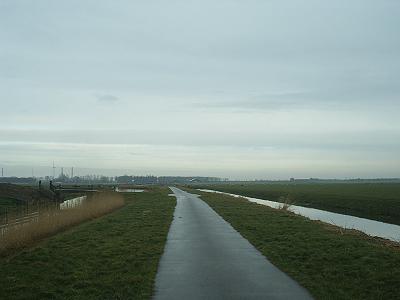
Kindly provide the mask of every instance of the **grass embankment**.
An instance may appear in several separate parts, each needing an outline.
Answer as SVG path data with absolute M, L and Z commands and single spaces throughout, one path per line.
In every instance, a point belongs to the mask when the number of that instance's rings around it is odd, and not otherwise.
M 11 212 L 15 212 L 18 209 L 19 205 L 17 200 L 12 198 L 6 197 L 0 197 L 0 217 L 8 212 L 13 213 Z
M 243 199 L 222 195 L 207 193 L 196 193 L 227 221 L 274 264 L 289 275 L 306 288 L 318 299 L 400 299 L 400 249 L 392 245 L 386 245 L 379 241 L 353 231 L 344 231 L 332 226 L 316 222 L 294 214 L 249 202 Z
M 0 258 L 0 299 L 150 299 L 159 260 L 162 254 L 171 221 L 176 200 L 167 196 L 170 190 L 166 189 L 153 189 L 147 193 L 129 194 L 124 194 L 126 205 L 120 209 L 110 214 L 92 221 L 82 224 L 48 239 L 39 244 L 34 248 L 22 251 L 12 257 Z
M 124 204 L 123 196 L 117 193 L 104 192 L 96 194 L 89 198 L 81 205 L 71 208 L 61 210 L 53 206 L 53 207 L 45 210 L 41 210 L 37 218 L 32 221 L 19 226 L 15 226 L 11 225 L 5 233 L 0 236 L 0 255 L 28 246 L 45 237 L 53 235 L 68 228 L 88 220 L 96 218 L 106 214 L 123 206 Z
M 400 225 L 400 183 L 357 183 L 335 184 L 291 184 L 224 184 L 201 186 L 201 188 L 214 189 L 220 191 L 252 197 L 275 201 L 286 201 L 286 199 L 296 205 L 316 208 L 380 221 Z
M 36 187 L 12 184 L 4 183 L 0 183 L 0 223 L 2 222 L 1 218 L 7 218 L 9 214 L 21 213 L 21 214 L 36 210 L 40 207 L 44 207 L 53 205 L 55 203 L 54 200 L 55 195 L 52 191 L 44 189 L 39 189 Z

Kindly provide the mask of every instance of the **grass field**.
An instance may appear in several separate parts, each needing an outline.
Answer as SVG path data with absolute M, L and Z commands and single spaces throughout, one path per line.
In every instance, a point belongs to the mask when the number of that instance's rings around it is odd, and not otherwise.
M 54 203 L 53 193 L 49 190 L 42 189 L 40 190 L 36 187 L 16 184 L 0 183 L 0 223 L 2 217 L 9 214 L 20 213 L 22 214 L 27 211 L 36 210 L 39 205 L 44 206 Z
M 126 206 L 106 216 L 87 222 L 39 243 L 33 248 L 19 252 L 12 256 L 0 258 L 0 299 L 150 299 L 159 260 L 162 254 L 176 201 L 174 197 L 168 197 L 168 188 L 159 189 L 155 188 L 148 192 L 135 194 L 125 194 Z
M 17 200 L 11 198 L 5 197 L 0 197 L 0 216 L 6 213 L 7 212 L 13 212 L 17 210 L 19 206 Z
M 100 192 L 92 195 L 80 205 L 72 208 L 60 210 L 58 207 L 50 207 L 46 209 L 42 209 L 35 220 L 27 223 L 21 226 L 10 225 L 7 229 L 5 233 L 0 235 L 0 256 L 6 255 L 10 252 L 14 252 L 19 249 L 27 247 L 42 239 L 56 234 L 86 221 L 97 218 L 124 206 L 124 198 L 121 194 L 114 192 Z M 14 217 L 20 217 L 18 214 Z
M 380 221 L 400 225 L 400 183 L 357 183 L 335 184 L 291 184 L 234 184 L 202 185 L 201 188 L 213 189 L 236 194 L 275 201 L 283 201 L 282 198 L 288 198 L 291 203 L 297 205 L 316 208 Z
M 202 199 L 207 203 L 249 241 L 274 264 L 309 290 L 316 299 L 400 299 L 400 248 L 393 244 L 387 245 L 382 242 L 353 231 L 341 231 L 335 227 L 320 223 L 280 210 L 276 210 L 241 199 L 222 195 L 190 191 L 202 195 Z

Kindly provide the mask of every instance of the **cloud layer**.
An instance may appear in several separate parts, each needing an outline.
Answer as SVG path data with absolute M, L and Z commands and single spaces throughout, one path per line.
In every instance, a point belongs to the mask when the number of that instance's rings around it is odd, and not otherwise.
M 169 1 L 165 3 L 154 1 L 74 1 L 60 2 L 41 0 L 32 2 L 7 0 L 0 3 L 0 98 L 2 116 L 0 120 L 0 163 L 23 174 L 18 165 L 32 166 L 49 165 L 55 160 L 64 165 L 91 168 L 139 170 L 144 173 L 165 174 L 187 173 L 238 178 L 275 178 L 296 176 L 347 177 L 370 177 L 399 176 L 400 159 L 394 154 L 399 152 L 400 70 L 400 2 L 390 0 L 377 1 L 366 0 L 323 2 L 315 0 L 275 1 Z M 140 153 L 140 161 L 128 153 Z

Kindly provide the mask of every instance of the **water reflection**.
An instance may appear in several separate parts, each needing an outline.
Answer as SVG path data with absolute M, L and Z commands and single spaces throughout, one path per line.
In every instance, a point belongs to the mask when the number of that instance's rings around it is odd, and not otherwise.
M 137 193 L 144 192 L 144 190 L 142 189 L 138 189 L 124 188 L 120 188 L 116 187 L 115 190 L 116 192 L 129 193 Z
M 400 226 L 368 219 L 348 215 L 340 214 L 322 210 L 293 205 L 288 208 L 291 212 L 307 217 L 312 220 L 317 220 L 347 229 L 353 229 L 361 231 L 369 235 L 388 239 L 393 241 L 400 242 Z M 249 201 L 274 208 L 282 208 L 283 203 L 243 196 L 213 190 L 203 189 L 199 189 L 200 191 L 218 193 L 232 196 L 245 198 Z
M 87 196 L 81 196 L 79 197 L 78 197 L 71 199 L 65 201 L 60 204 L 60 208 L 61 210 L 66 209 L 73 208 L 82 205 L 82 204 L 87 198 Z

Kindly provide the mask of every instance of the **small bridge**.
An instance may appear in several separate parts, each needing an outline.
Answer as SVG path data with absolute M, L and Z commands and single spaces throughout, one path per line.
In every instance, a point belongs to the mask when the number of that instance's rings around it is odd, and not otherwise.
M 55 188 L 54 191 L 64 192 L 75 193 L 79 193 L 94 192 L 98 192 L 98 190 L 94 189 L 75 188 Z

